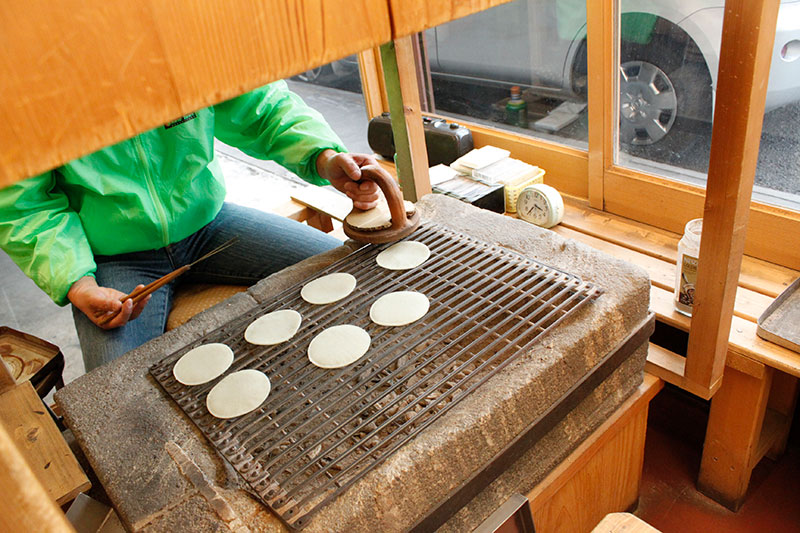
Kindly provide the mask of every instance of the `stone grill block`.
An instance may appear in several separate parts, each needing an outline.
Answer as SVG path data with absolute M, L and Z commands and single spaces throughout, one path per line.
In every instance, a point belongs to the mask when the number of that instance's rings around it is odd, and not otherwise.
M 347 299 L 328 306 L 309 305 L 299 297 L 301 282 L 152 366 L 151 374 L 249 484 L 250 488 L 290 526 L 299 530 L 309 522 L 310 517 L 522 353 L 526 353 L 541 336 L 602 291 L 570 274 L 428 222 L 407 239 L 425 242 L 433 253 L 423 266 L 409 271 L 387 271 L 375 265 L 375 256 L 388 245 L 368 245 L 318 273 L 349 272 L 358 279 L 358 287 Z M 216 381 L 197 387 L 185 387 L 173 379 L 172 366 L 186 351 L 206 342 L 224 342 L 237 354 L 229 373 L 245 368 L 261 369 L 270 377 L 274 391 L 260 409 L 236 420 L 217 420 L 206 411 L 205 398 Z M 356 364 L 334 371 L 318 369 L 307 361 L 306 350 L 311 339 L 326 327 L 345 323 L 357 325 L 369 331 L 373 343 L 368 353 Z M 369 321 L 369 305 L 381 295 L 397 290 L 416 290 L 429 296 L 432 308 L 422 320 L 408 326 L 396 328 L 378 326 Z M 258 316 L 284 307 L 297 310 L 304 318 L 299 332 L 289 343 L 268 347 L 251 345 L 243 340 L 244 329 Z

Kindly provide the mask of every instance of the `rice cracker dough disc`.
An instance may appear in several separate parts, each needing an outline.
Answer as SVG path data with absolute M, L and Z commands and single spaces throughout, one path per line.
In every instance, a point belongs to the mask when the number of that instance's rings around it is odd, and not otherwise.
M 370 317 L 373 322 L 379 325 L 386 326 L 400 326 L 409 324 L 418 320 L 424 316 L 429 310 L 429 299 L 422 293 L 411 291 L 399 291 L 387 294 L 381 297 L 373 303 L 370 309 Z
M 371 341 L 369 334 L 362 328 L 352 325 L 338 325 L 326 329 L 317 335 L 310 343 L 308 349 L 308 357 L 311 363 L 321 368 L 332 369 L 348 366 L 362 357 L 368 351 Z
M 430 249 L 423 243 L 415 241 L 401 241 L 385 249 L 377 255 L 376 260 L 378 265 L 389 270 L 406 270 L 414 268 L 424 263 L 430 256 Z
M 245 331 L 244 337 L 247 342 L 257 345 L 275 345 L 286 341 L 292 338 L 298 330 L 302 320 L 302 316 L 294 310 L 285 309 L 272 312 L 262 316 L 250 324 Z
M 313 304 L 328 304 L 337 301 L 346 297 L 355 289 L 356 283 L 356 278 L 350 274 L 346 273 L 333 273 L 316 279 L 304 285 L 301 290 L 301 297 L 307 302 Z
M 365 211 L 357 210 L 349 213 L 345 220 L 350 226 L 361 230 L 370 231 L 375 231 L 391 227 L 391 214 L 388 205 L 383 198 L 375 208 Z M 415 211 L 415 205 L 411 202 L 404 199 L 404 204 L 407 216 L 413 215 Z
M 233 351 L 227 345 L 219 343 L 211 343 L 199 346 L 185 353 L 176 363 L 173 368 L 173 375 L 178 382 L 190 386 L 206 383 L 216 378 L 225 372 L 233 362 L 234 356 Z
M 228 375 L 213 387 L 207 396 L 206 405 L 210 413 L 217 418 L 226 419 L 242 416 L 258 408 L 267 398 L 271 389 L 271 384 L 268 377 L 262 372 L 252 369 L 245 369 Z

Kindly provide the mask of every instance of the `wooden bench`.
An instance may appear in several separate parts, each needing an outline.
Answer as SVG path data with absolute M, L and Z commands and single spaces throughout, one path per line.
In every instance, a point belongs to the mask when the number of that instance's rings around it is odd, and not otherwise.
M 740 508 L 746 494 L 752 470 L 764 456 L 774 457 L 782 453 L 785 447 L 798 394 L 798 378 L 800 374 L 800 355 L 756 336 L 756 321 L 766 308 L 800 274 L 796 271 L 749 257 L 744 257 L 728 344 L 726 366 L 721 387 L 713 396 L 698 481 L 699 490 L 732 510 Z M 691 328 L 691 319 L 675 311 L 673 304 L 678 235 L 589 208 L 583 201 L 567 198 L 564 221 L 551 230 L 565 237 L 573 239 L 640 266 L 649 272 L 652 284 L 650 305 L 659 322 L 685 332 Z M 651 344 L 646 371 L 699 396 L 704 396 L 703 391 L 694 390 L 683 378 L 685 358 L 662 347 Z

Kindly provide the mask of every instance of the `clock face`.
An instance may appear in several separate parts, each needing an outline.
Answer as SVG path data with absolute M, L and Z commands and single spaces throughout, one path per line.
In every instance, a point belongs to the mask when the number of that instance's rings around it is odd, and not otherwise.
M 552 208 L 548 200 L 540 191 L 533 189 L 525 189 L 521 194 L 518 201 L 517 211 L 519 216 L 525 220 L 541 226 L 547 225 L 552 215 Z

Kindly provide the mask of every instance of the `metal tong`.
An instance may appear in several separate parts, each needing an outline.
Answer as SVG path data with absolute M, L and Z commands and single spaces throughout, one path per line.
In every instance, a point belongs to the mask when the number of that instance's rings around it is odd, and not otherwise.
M 120 302 L 122 303 L 131 298 L 134 306 L 149 295 L 186 272 L 194 265 L 226 249 L 235 243 L 239 237 L 234 237 L 221 245 L 189 264 L 183 266 L 173 271 L 141 288 L 136 289 L 129 294 L 120 298 Z M 108 315 L 99 321 L 98 325 L 103 326 L 118 316 L 122 309 Z

